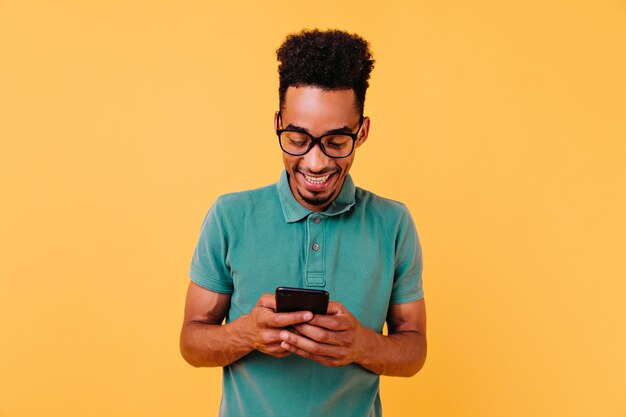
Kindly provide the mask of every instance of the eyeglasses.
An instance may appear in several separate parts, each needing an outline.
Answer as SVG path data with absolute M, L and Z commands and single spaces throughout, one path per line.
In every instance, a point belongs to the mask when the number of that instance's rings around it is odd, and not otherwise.
M 354 145 L 363 123 L 363 116 L 361 116 L 358 128 L 356 133 L 328 133 L 318 137 L 314 137 L 308 133 L 304 131 L 292 129 L 277 129 L 276 131 L 281 149 L 287 154 L 295 156 L 301 156 L 307 153 L 317 144 L 325 155 L 332 158 L 344 158 L 350 156 L 354 149 Z M 281 117 L 279 111 L 278 116 L 279 122 Z

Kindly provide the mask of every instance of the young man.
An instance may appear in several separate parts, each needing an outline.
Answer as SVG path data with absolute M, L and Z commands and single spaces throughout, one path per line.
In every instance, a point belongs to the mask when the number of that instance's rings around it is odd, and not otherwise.
M 379 375 L 412 376 L 422 368 L 426 354 L 426 324 L 421 275 L 422 269 L 421 250 L 411 217 L 405 206 L 355 187 L 349 173 L 356 151 L 368 138 L 370 119 L 363 116 L 364 99 L 373 62 L 367 42 L 358 36 L 339 31 L 310 31 L 288 36 L 278 51 L 280 108 L 274 119 L 285 168 L 277 184 L 254 190 L 220 196 L 206 216 L 192 261 L 181 343 L 182 356 L 193 366 L 220 366 L 225 368 L 220 416 L 380 416 Z M 331 300 L 326 316 L 307 312 L 275 313 L 274 289 L 281 286 L 328 290 Z M 388 335 L 381 334 L 385 321 L 388 326 Z

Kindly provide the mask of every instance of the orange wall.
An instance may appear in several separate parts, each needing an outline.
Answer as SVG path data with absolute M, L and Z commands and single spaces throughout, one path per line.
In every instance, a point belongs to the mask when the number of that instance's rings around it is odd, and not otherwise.
M 423 242 L 429 326 L 429 358 L 423 371 L 412 379 L 383 378 L 382 391 L 385 416 L 541 417 L 626 415 L 626 267 L 624 261 L 626 237 L 626 4 L 622 1 L 406 1 L 232 2 L 0 0 L 0 174 L 3 198 L 0 207 L 0 416 L 174 416 L 215 415 L 220 398 L 220 369 L 194 369 L 182 361 L 177 346 L 189 263 L 204 213 L 218 194 L 265 185 L 278 179 L 282 159 L 271 126 L 277 103 L 277 73 L 274 52 L 286 34 L 304 27 L 337 27 L 360 33 L 370 40 L 377 60 L 365 108 L 373 123 L 367 144 L 359 150 L 352 173 L 358 185 L 409 204 Z

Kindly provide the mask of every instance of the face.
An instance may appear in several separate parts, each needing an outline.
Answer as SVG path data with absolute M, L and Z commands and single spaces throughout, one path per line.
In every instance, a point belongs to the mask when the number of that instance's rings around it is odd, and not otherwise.
M 356 112 L 354 91 L 350 89 L 340 90 L 323 90 L 317 87 L 305 86 L 303 87 L 289 87 L 285 94 L 280 120 L 275 116 L 275 128 L 289 129 L 287 128 L 303 129 L 314 137 L 318 137 L 328 132 L 343 129 L 347 132 L 356 133 L 361 116 Z M 349 171 L 355 156 L 356 150 L 367 138 L 369 127 L 369 118 L 365 118 L 356 141 L 354 153 L 345 158 L 332 158 L 325 155 L 317 145 L 303 156 L 293 156 L 283 152 L 283 161 L 289 177 L 289 184 L 293 195 L 300 204 L 313 211 L 324 211 L 340 192 L 345 178 Z

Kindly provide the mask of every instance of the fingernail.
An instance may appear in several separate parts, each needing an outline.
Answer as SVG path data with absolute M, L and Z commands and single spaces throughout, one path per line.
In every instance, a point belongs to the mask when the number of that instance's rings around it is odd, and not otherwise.
M 313 314 L 310 312 L 306 312 L 303 317 L 304 320 L 311 320 L 313 318 Z
M 289 336 L 288 332 L 284 331 L 281 331 L 280 334 L 280 338 L 284 340 L 287 340 Z

